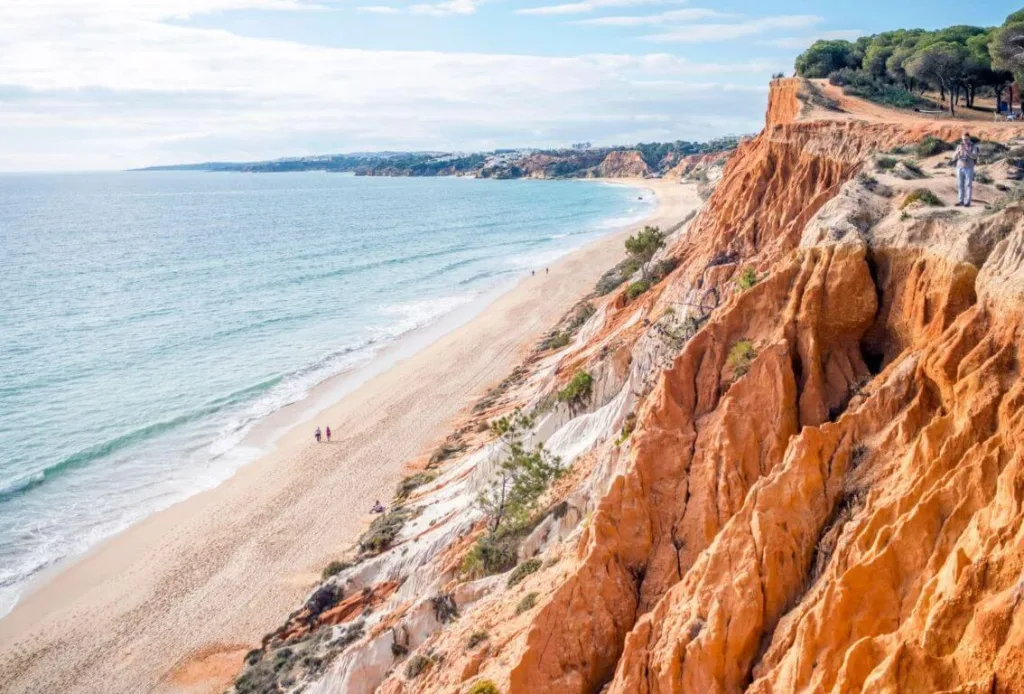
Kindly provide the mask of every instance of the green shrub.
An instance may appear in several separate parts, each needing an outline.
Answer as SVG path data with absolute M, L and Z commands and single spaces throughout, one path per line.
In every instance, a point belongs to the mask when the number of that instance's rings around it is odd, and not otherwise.
M 476 631 L 469 638 L 466 646 L 467 650 L 472 650 L 485 641 L 489 640 L 489 633 L 485 631 Z
M 749 290 L 757 284 L 759 280 L 755 269 L 747 267 L 742 273 L 738 281 L 739 288 L 743 291 Z
M 914 146 L 914 153 L 921 158 L 928 158 L 955 149 L 954 145 L 930 135 L 925 137 Z
M 418 654 L 409 659 L 405 668 L 405 674 L 406 678 L 411 680 L 416 678 L 434 665 L 434 659 L 428 656 Z
M 980 172 L 976 174 L 976 181 L 981 184 L 990 185 L 994 183 L 992 177 L 985 173 Z
M 520 615 L 536 606 L 537 600 L 539 594 L 536 592 L 532 592 L 524 596 L 517 606 L 515 612 L 516 615 Z
M 899 162 L 899 160 L 893 157 L 887 156 L 880 156 L 875 159 L 876 167 L 882 170 L 893 170 Z
M 428 472 L 419 472 L 400 481 L 396 490 L 396 499 L 400 501 L 404 500 L 417 488 L 431 482 L 436 479 L 436 474 Z
M 627 287 L 626 294 L 627 300 L 632 301 L 650 289 L 650 282 L 646 280 L 639 280 L 632 283 Z
M 667 258 L 660 261 L 655 264 L 651 274 L 655 281 L 659 282 L 669 275 L 679 265 L 679 261 L 674 258 Z
M 507 587 L 511 588 L 517 585 L 530 575 L 538 571 L 542 567 L 542 562 L 538 559 L 531 559 L 522 563 L 515 568 L 510 575 L 507 582 Z
M 359 546 L 363 552 L 379 553 L 389 548 L 405 524 L 414 515 L 411 510 L 399 507 L 383 515 L 377 517 L 358 541 Z
M 734 373 L 737 378 L 741 377 L 747 373 L 757 354 L 752 342 L 747 339 L 743 339 L 736 342 L 730 350 L 727 359 L 727 364 L 732 368 Z
M 913 191 L 906 196 L 901 205 L 902 210 L 913 204 L 920 203 L 928 206 L 939 207 L 943 206 L 942 201 L 930 190 L 921 188 Z
M 560 391 L 557 396 L 558 401 L 567 403 L 572 411 L 582 406 L 592 393 L 593 379 L 588 372 L 580 370 L 576 372 L 565 388 Z
M 322 571 L 322 579 L 325 580 L 351 567 L 353 565 L 349 562 L 343 562 L 335 560 L 330 562 Z
M 546 350 L 560 349 L 570 344 L 572 337 L 569 332 L 556 331 L 547 337 L 542 343 L 542 348 Z
M 497 686 L 491 680 L 481 680 L 472 685 L 467 694 L 501 694 Z
M 502 573 L 515 567 L 517 561 L 519 545 L 523 536 L 515 532 L 505 532 L 498 534 L 487 534 L 481 537 L 463 559 L 461 567 L 463 572 L 471 577 L 475 578 Z

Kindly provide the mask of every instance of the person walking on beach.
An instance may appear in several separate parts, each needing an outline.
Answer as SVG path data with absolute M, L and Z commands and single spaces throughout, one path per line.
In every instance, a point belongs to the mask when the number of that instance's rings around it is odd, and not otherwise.
M 327 426 L 325 430 L 325 431 L 326 440 L 329 444 L 331 440 L 331 430 L 329 426 Z
M 973 194 L 973 184 L 975 176 L 975 167 L 978 156 L 977 147 L 973 142 L 969 133 L 965 132 L 954 154 L 958 189 L 958 201 L 957 206 L 970 207 L 972 202 Z
M 321 429 L 318 427 L 316 427 L 314 434 L 315 439 L 317 443 L 320 443 L 322 434 L 321 433 Z

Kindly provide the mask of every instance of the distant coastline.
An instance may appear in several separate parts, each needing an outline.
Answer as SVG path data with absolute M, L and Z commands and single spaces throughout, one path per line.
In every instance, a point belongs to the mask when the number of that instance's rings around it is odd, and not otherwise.
M 190 171 L 272 173 L 318 171 L 354 174 L 358 176 L 463 176 L 498 179 L 534 178 L 539 179 L 596 178 L 659 178 L 692 159 L 729 153 L 741 142 L 741 137 L 726 137 L 704 142 L 641 143 L 631 146 L 595 147 L 586 142 L 563 149 L 503 149 L 470 153 L 429 151 L 417 152 L 401 152 L 391 151 L 318 155 L 249 162 L 212 162 L 144 167 L 133 171 Z

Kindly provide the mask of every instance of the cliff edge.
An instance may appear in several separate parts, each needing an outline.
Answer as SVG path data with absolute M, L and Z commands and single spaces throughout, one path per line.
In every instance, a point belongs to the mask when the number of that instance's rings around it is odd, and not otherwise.
M 804 80 L 773 81 L 765 129 L 733 154 L 699 216 L 674 228 L 651 263 L 662 270 L 653 280 L 643 266 L 630 281 L 581 305 L 513 375 L 487 393 L 462 425 L 404 486 L 395 506 L 282 627 L 248 655 L 234 692 L 536 694 L 786 693 L 791 692 L 1010 693 L 1024 691 L 1024 210 L 1018 181 L 1024 178 L 1024 129 L 1009 123 L 973 128 L 985 151 L 974 208 L 956 208 L 948 154 L 920 144 L 959 139 L 962 123 L 886 115 L 850 99 L 842 113 L 824 113 L 809 101 Z M 510 451 L 487 425 L 517 409 L 531 415 L 528 437 L 567 467 L 526 522 L 499 538 L 507 555 L 491 572 L 468 560 L 492 526 L 477 497 L 491 487 Z

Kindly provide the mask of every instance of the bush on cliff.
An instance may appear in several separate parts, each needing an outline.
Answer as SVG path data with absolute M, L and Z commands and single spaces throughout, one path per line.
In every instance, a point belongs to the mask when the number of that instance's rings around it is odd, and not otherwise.
M 755 286 L 759 280 L 755 269 L 747 267 L 742 273 L 738 281 L 739 290 L 745 291 Z
M 727 364 L 733 371 L 736 378 L 740 378 L 748 372 L 752 363 L 757 356 L 757 352 L 754 347 L 752 342 L 747 339 L 743 339 L 736 342 L 730 350 L 727 359 Z
M 575 373 L 573 377 L 566 386 L 556 395 L 559 402 L 567 403 L 571 413 L 574 413 L 583 407 L 592 394 L 593 378 L 588 372 L 581 370 Z
M 511 588 L 523 581 L 530 575 L 538 571 L 542 567 L 542 562 L 538 559 L 530 559 L 517 566 L 510 575 L 507 582 L 507 587 Z
M 395 496 L 398 501 L 403 501 L 417 488 L 433 481 L 436 477 L 435 473 L 423 472 L 419 472 L 400 481 L 397 487 Z
M 497 686 L 491 680 L 482 680 L 477 682 L 468 690 L 467 694 L 501 694 Z
M 399 507 L 383 515 L 377 517 L 358 541 L 359 546 L 362 551 L 372 553 L 379 553 L 389 548 L 407 521 L 415 515 L 411 510 Z
M 918 203 L 929 206 L 939 207 L 944 206 L 942 202 L 935 193 L 927 189 L 921 188 L 913 191 L 907 195 L 901 205 L 901 209 L 905 209 L 911 205 Z
M 539 594 L 536 592 L 532 592 L 525 595 L 516 607 L 515 612 L 516 616 L 520 615 L 536 606 L 537 600 Z
M 924 138 L 914 146 L 914 152 L 918 157 L 925 158 L 931 157 L 956 148 L 952 144 L 930 135 Z
M 650 289 L 650 282 L 646 280 L 639 280 L 639 281 L 631 283 L 626 290 L 626 299 L 631 302 L 643 294 Z
M 333 560 L 322 570 L 322 579 L 325 580 L 351 567 L 353 565 L 349 562 L 342 562 L 337 560 Z

